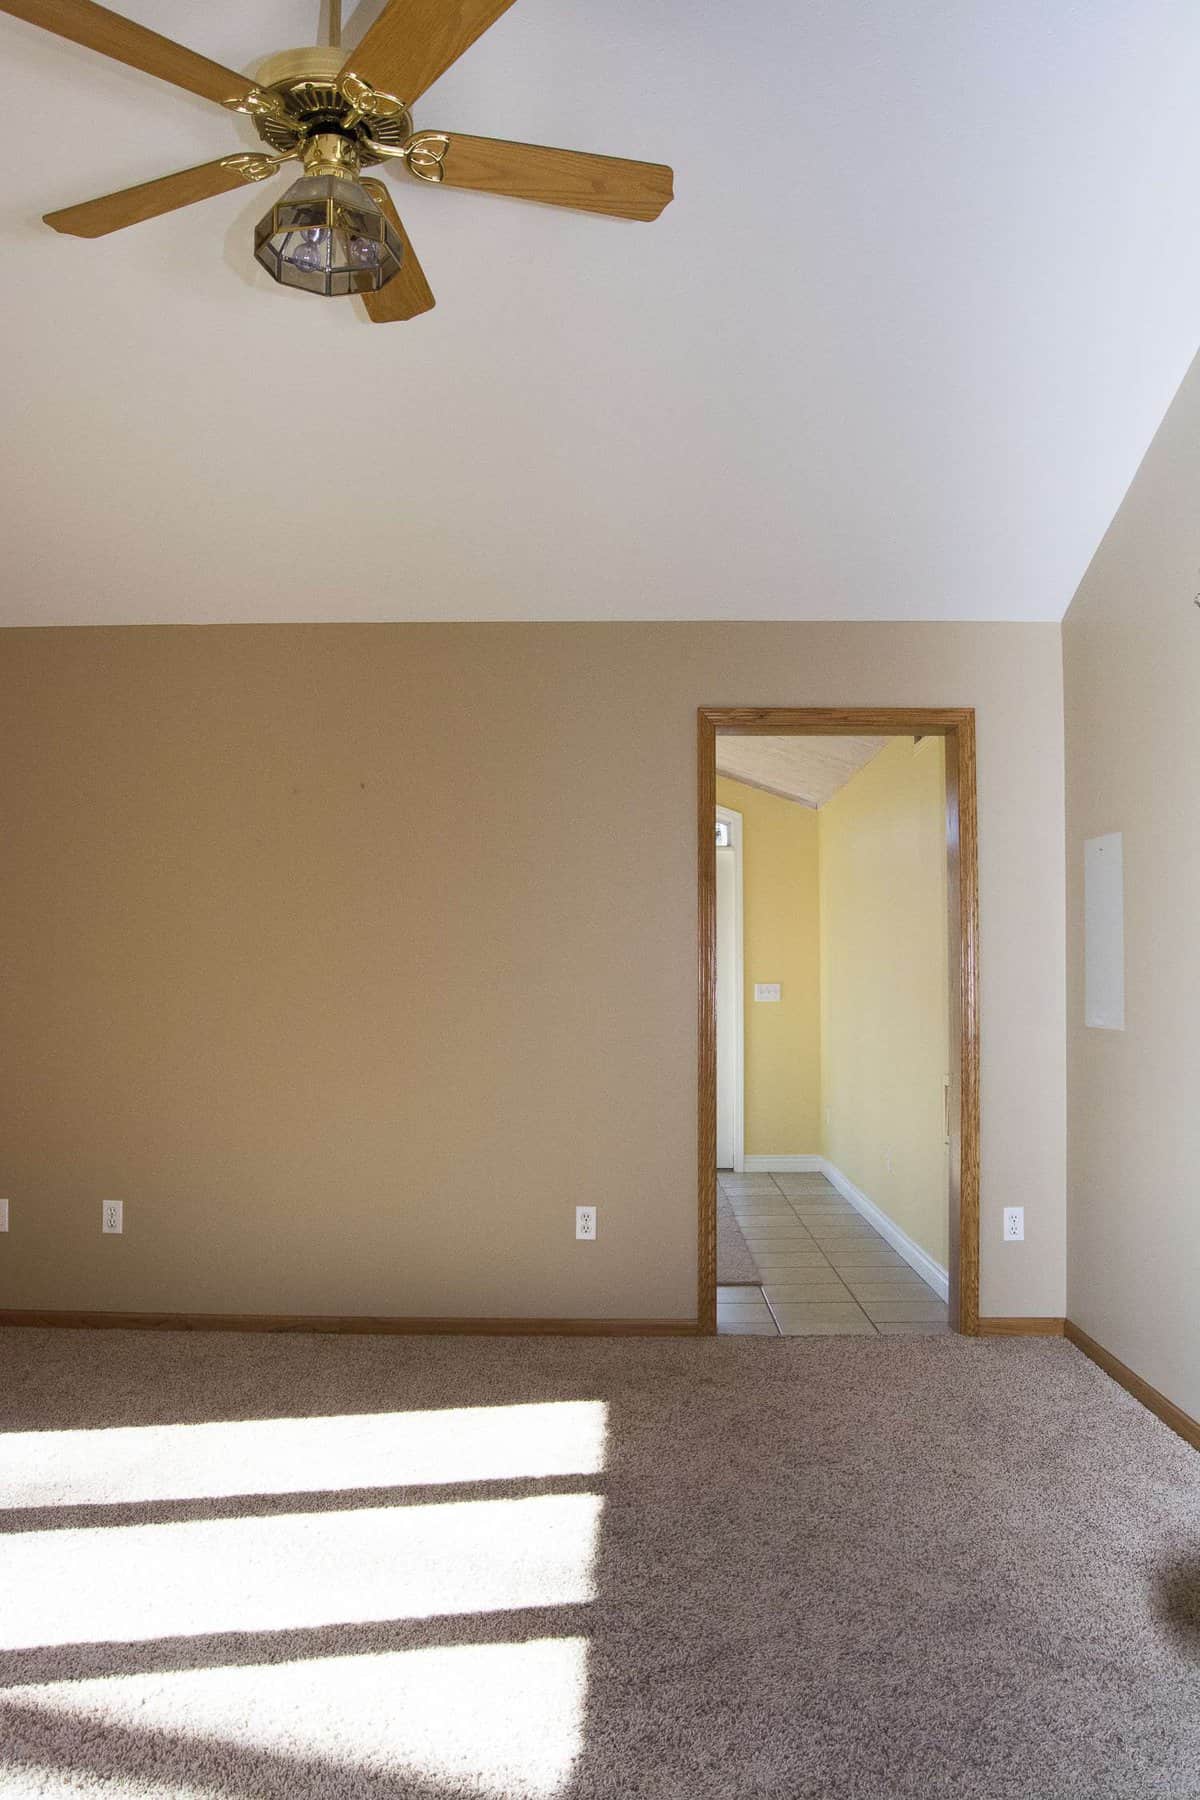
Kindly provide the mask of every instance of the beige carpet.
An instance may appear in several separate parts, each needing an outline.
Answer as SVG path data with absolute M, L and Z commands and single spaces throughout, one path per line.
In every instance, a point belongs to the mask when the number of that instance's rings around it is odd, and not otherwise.
M 1196 1800 L 1200 1787 L 1200 1460 L 1064 1342 L 958 1340 L 428 1340 L 0 1332 L 0 1641 L 0 1795 L 270 1800 L 449 1800 L 453 1797 L 670 1800 Z

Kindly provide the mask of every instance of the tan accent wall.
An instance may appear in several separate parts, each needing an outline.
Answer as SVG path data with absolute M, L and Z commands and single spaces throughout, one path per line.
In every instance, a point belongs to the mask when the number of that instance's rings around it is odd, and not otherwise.
M 1200 749 L 1200 613 L 1193 602 L 1200 588 L 1200 366 L 1188 374 L 1081 586 L 1064 624 L 1067 765 L 1070 1318 L 1190 1415 L 1200 1415 Z M 1111 830 L 1124 833 L 1125 1030 L 1088 1029 L 1083 1023 L 1083 843 Z
M 748 1156 L 815 1154 L 820 1144 L 821 1023 L 820 988 L 820 926 L 817 811 L 726 777 L 717 777 L 717 802 L 742 814 L 743 894 L 744 1149 Z M 782 991 L 779 1003 L 755 1001 L 755 983 L 780 981 Z
M 945 1131 L 945 1081 L 949 1066 L 949 1027 L 945 745 L 939 737 L 894 739 L 819 810 L 822 1150 L 831 1162 L 943 1269 L 947 1264 L 949 1155 Z
M 1 634 L 0 911 L 0 1191 L 12 1200 L 12 1230 L 0 1243 L 0 1305 L 14 1307 L 691 1318 L 695 1308 L 696 909 L 695 710 L 699 704 L 973 705 L 978 709 L 982 956 L 983 1312 L 1056 1315 L 1063 1310 L 1063 848 L 1060 636 L 1052 625 L 596 625 L 24 629 Z M 1002 1246 L 999 1210 L 1017 1187 L 1026 1205 L 1027 1242 Z M 598 1205 L 599 1241 L 574 1243 L 573 1205 Z M 125 1236 L 100 1236 L 101 1198 L 125 1199 Z

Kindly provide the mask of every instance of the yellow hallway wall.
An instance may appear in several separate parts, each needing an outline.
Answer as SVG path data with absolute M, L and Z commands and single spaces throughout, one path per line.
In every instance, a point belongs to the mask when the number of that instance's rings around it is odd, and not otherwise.
M 820 1128 L 820 1032 L 818 814 L 815 810 L 719 775 L 716 802 L 741 814 L 743 819 L 744 1068 L 745 1150 L 746 1155 L 816 1154 Z M 755 1002 L 754 983 L 777 981 L 783 985 L 780 1003 Z
M 943 1268 L 948 1261 L 948 1217 L 943 1082 L 949 1066 L 947 881 L 944 742 L 939 738 L 891 742 L 819 811 L 818 819 L 820 872 L 823 1154 Z

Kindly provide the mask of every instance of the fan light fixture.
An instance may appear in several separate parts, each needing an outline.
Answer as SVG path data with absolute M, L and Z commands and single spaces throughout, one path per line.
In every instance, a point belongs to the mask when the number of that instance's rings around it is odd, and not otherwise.
M 304 291 L 334 297 L 377 291 L 398 272 L 403 258 L 403 241 L 358 179 L 359 159 L 354 141 L 334 133 L 320 133 L 307 142 L 304 151 L 306 175 L 294 183 L 255 227 L 255 258 L 278 283 Z
M 377 324 L 413 319 L 434 307 L 434 296 L 387 184 L 361 173 L 383 163 L 420 188 L 464 189 L 629 220 L 653 221 L 673 197 L 673 173 L 667 165 L 413 126 L 412 106 L 512 6 L 515 0 L 383 0 L 374 20 L 352 51 L 341 48 L 341 0 L 322 0 L 330 43 L 282 50 L 261 62 L 254 78 L 229 69 L 92 0 L 0 0 L 0 11 L 246 117 L 262 141 L 262 149 L 235 153 L 43 216 L 52 229 L 78 238 L 97 238 L 272 177 L 293 158 L 304 162 L 304 174 L 259 223 L 254 234 L 254 257 L 280 284 L 331 297 L 361 295 L 367 317 Z

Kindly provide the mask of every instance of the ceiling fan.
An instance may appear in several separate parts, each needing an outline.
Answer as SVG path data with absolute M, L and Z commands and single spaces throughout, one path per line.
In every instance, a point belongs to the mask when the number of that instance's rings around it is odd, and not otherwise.
M 409 319 L 433 307 L 434 297 L 384 183 L 360 179 L 363 167 L 395 160 L 415 179 L 636 220 L 655 220 L 673 196 L 672 170 L 663 165 L 412 127 L 411 106 L 512 4 L 514 0 L 391 0 L 349 56 L 338 46 L 340 1 L 331 6 L 331 45 L 280 52 L 262 65 L 254 82 L 90 0 L 0 0 L 0 10 L 250 117 L 266 147 L 262 152 L 236 154 L 44 216 L 59 232 L 93 238 L 271 176 L 292 158 L 302 161 L 305 172 L 255 228 L 255 257 L 283 285 L 329 296 L 360 294 L 375 323 Z

